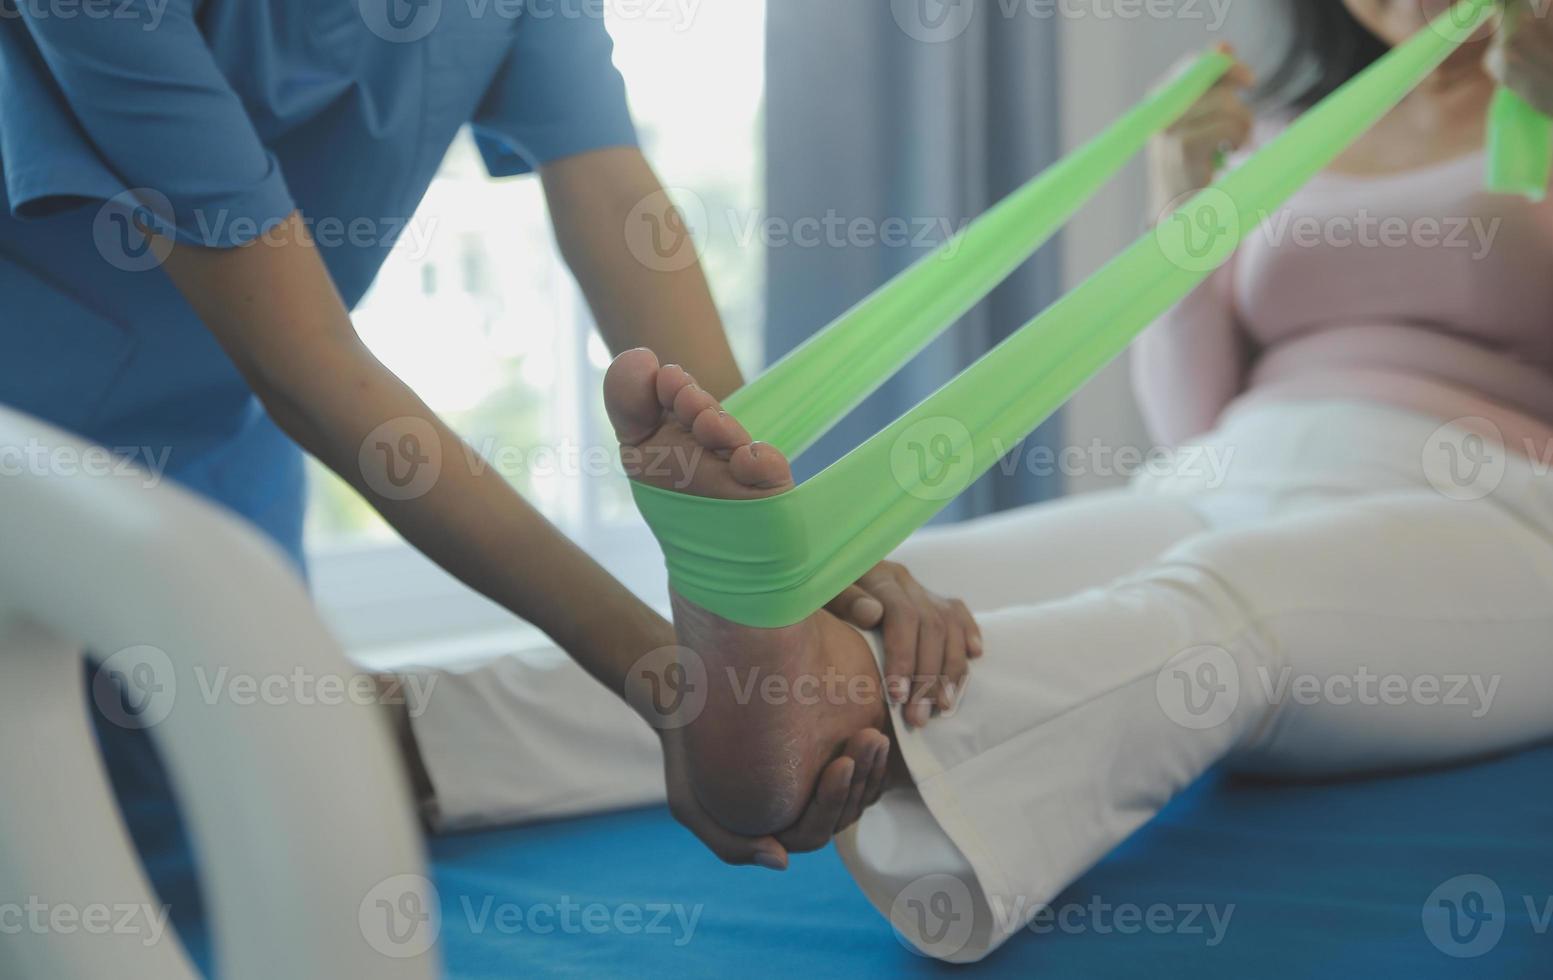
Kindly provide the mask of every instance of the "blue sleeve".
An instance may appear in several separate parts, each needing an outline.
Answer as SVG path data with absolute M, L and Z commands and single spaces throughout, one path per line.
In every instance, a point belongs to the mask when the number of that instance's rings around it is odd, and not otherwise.
M 193 17 L 196 0 L 115 0 L 113 17 L 58 17 L 34 4 L 0 0 L 0 8 L 11 8 L 0 20 L 0 162 L 9 206 L 15 217 L 36 217 L 104 200 L 126 206 L 164 235 L 195 244 L 228 248 L 255 238 L 289 214 L 295 207 L 275 158 L 262 143 L 240 101 L 223 76 Z
M 512 49 L 472 121 L 477 142 L 493 177 L 527 173 L 542 164 L 592 150 L 614 146 L 636 146 L 638 137 L 628 109 L 624 81 L 612 61 L 613 43 L 599 15 L 560 15 L 562 5 L 548 3 L 526 6 L 527 12 L 516 25 Z

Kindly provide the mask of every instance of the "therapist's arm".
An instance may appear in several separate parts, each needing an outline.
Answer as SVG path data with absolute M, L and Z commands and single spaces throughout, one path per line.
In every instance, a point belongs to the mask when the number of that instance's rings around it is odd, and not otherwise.
M 743 383 L 702 268 L 681 216 L 674 213 L 658 177 L 637 148 L 620 146 L 576 155 L 545 164 L 539 170 L 561 251 L 585 295 L 607 345 L 614 354 L 636 347 L 652 348 L 665 363 L 681 363 L 714 397 L 725 398 Z
M 546 632 L 586 670 L 618 695 L 626 690 L 630 668 L 648 652 L 676 643 L 673 628 L 581 551 L 520 496 L 492 467 L 480 465 L 473 452 L 412 390 L 381 364 L 359 339 L 324 264 L 295 213 L 280 229 L 249 245 L 227 250 L 175 244 L 164 269 L 235 363 L 278 426 L 353 486 L 412 544 L 460 580 Z M 777 837 L 745 838 L 722 829 L 702 810 L 676 764 L 681 755 L 676 732 L 661 732 L 668 764 L 669 794 L 676 816 L 725 862 L 785 867 L 787 851 L 815 850 L 827 843 L 833 830 L 858 818 L 847 787 L 868 780 L 870 766 L 858 760 L 850 779 L 843 759 L 834 760 L 800 824 Z M 393 451 L 402 433 L 426 436 L 413 449 L 414 456 L 440 461 L 440 476 L 413 499 L 397 500 L 383 494 L 378 445 L 387 422 L 386 445 Z M 400 734 L 419 787 L 426 789 L 426 773 L 416 771 L 413 739 L 401 724 Z
M 475 455 L 412 390 L 377 360 L 359 339 L 347 311 L 301 221 L 293 214 L 284 226 L 257 243 L 227 250 L 177 244 L 164 268 L 245 377 L 279 427 L 349 483 L 412 544 L 457 577 L 547 633 L 605 685 L 620 692 L 631 664 L 650 650 L 675 642 L 672 628 L 583 553 Z M 380 494 L 377 469 L 407 446 L 401 437 L 431 432 L 435 440 L 420 439 L 412 454 L 436 459 L 441 473 L 422 495 L 399 501 Z M 413 423 L 378 432 L 385 423 L 407 419 Z M 387 450 L 366 447 L 369 437 L 388 444 Z M 401 474 L 413 462 L 400 458 Z

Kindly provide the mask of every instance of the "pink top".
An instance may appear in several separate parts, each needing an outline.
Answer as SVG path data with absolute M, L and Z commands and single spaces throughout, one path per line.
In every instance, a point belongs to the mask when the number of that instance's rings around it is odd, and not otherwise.
M 1485 193 L 1482 152 L 1405 173 L 1372 178 L 1323 173 L 1247 238 L 1231 261 L 1144 334 L 1134 347 L 1134 381 L 1150 431 L 1159 442 L 1172 445 L 1211 429 L 1232 404 L 1270 399 L 1357 398 L 1380 402 L 1447 420 L 1480 416 L 1499 426 L 1506 444 L 1521 450 L 1553 444 L 1553 200 L 1540 204 Z

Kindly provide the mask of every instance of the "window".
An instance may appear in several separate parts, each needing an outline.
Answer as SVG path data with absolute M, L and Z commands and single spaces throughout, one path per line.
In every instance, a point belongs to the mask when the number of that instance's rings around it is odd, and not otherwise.
M 661 557 L 635 512 L 625 480 L 598 455 L 614 451 L 598 392 L 610 357 L 594 333 L 585 302 L 557 253 L 537 178 L 491 180 L 466 133 L 454 146 L 416 215 L 353 319 L 373 353 L 410 385 L 530 501 L 629 584 L 655 599 L 661 591 Z M 757 237 L 740 235 L 761 209 L 764 2 L 691 5 L 689 14 L 661 5 L 612 5 L 608 21 L 645 150 L 668 187 L 692 192 L 708 214 L 728 217 L 699 228 L 698 244 L 719 306 L 746 371 L 759 364 L 764 264 Z M 514 628 L 512 617 L 460 586 L 403 543 L 347 485 L 314 462 L 307 541 L 320 606 L 352 650 Z

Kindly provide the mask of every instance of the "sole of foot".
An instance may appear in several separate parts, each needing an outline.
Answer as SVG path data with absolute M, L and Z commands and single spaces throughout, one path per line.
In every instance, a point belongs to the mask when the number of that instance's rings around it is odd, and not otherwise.
M 841 753 L 849 737 L 866 728 L 889 729 L 878 670 L 868 643 L 857 630 L 823 610 L 792 626 L 759 630 L 726 620 L 676 594 L 672 602 L 678 642 L 702 661 L 710 687 L 704 708 L 686 728 L 687 750 L 695 794 L 710 814 L 730 830 L 752 836 L 776 833 L 790 826 L 801 814 L 824 767 Z M 738 500 L 759 499 L 790 491 L 794 485 L 790 462 L 773 447 L 760 443 L 679 365 L 661 365 L 652 351 L 636 350 L 619 355 L 605 377 L 605 402 L 627 473 L 634 479 L 669 490 L 698 496 Z

